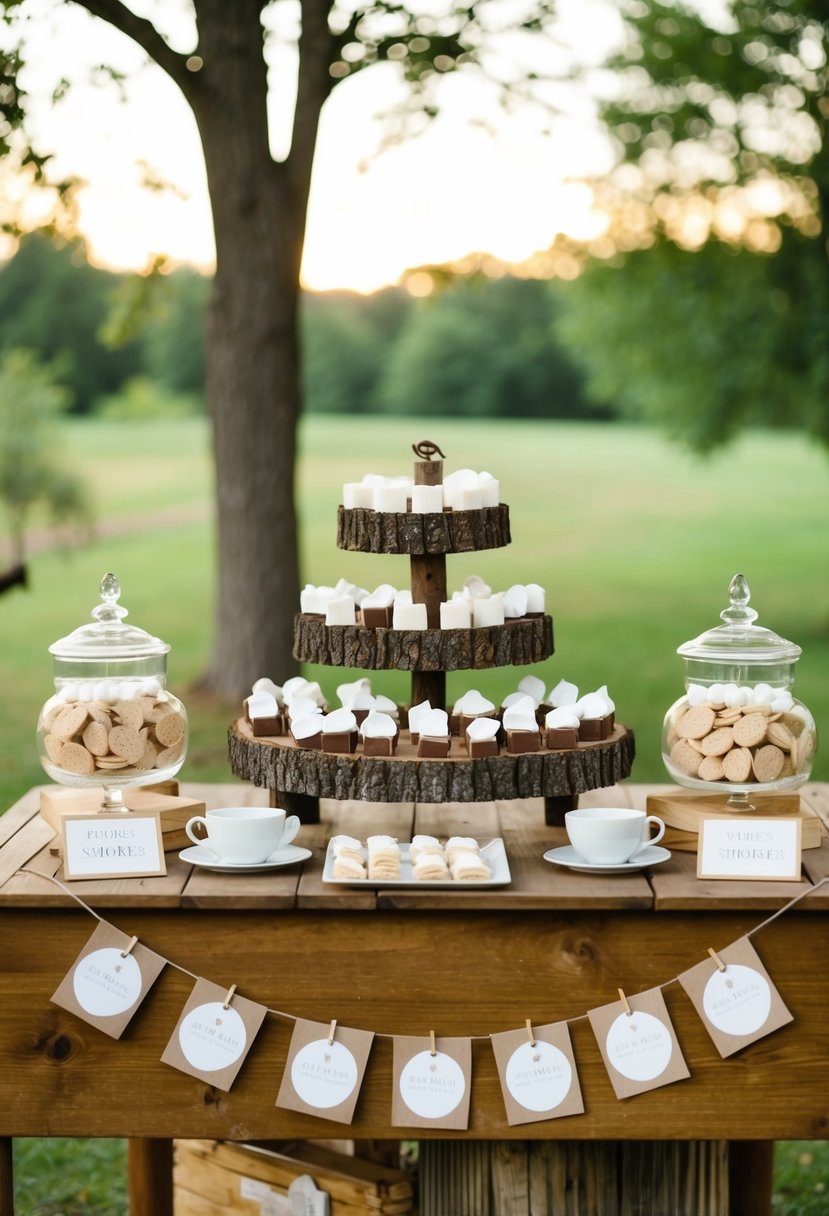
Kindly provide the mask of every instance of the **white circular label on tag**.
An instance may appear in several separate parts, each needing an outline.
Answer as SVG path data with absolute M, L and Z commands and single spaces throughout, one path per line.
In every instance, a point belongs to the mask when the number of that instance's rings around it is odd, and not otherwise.
M 206 1072 L 218 1071 L 237 1062 L 245 1050 L 247 1037 L 245 1025 L 239 1014 L 231 1007 L 225 1009 L 222 1003 L 218 1001 L 204 1004 L 193 1009 L 181 1023 L 178 1036 L 181 1049 L 186 1059 L 193 1067 Z
M 572 1068 L 566 1055 L 556 1046 L 537 1039 L 534 1046 L 527 1042 L 518 1047 L 510 1057 L 505 1070 L 505 1081 L 510 1094 L 523 1107 L 534 1112 L 553 1110 L 562 1103 L 570 1091 L 572 1080 Z
M 628 1079 L 639 1082 L 653 1080 L 664 1072 L 670 1061 L 673 1049 L 673 1042 L 667 1026 L 656 1017 L 648 1013 L 635 1011 L 631 1016 L 623 1012 L 613 1022 L 607 1034 L 606 1047 L 608 1059 L 615 1069 Z
M 753 1034 L 765 1024 L 771 1009 L 771 990 L 764 976 L 751 967 L 729 963 L 724 972 L 716 970 L 707 982 L 703 995 L 703 1006 L 706 1016 L 715 1028 L 724 1033 L 737 1036 Z
M 344 1045 L 336 1041 L 331 1044 L 325 1039 L 308 1043 L 296 1054 L 291 1067 L 291 1081 L 296 1092 L 302 1101 L 315 1108 L 326 1109 L 339 1105 L 351 1095 L 358 1081 L 358 1067 L 352 1052 Z
M 450 1055 L 440 1051 L 433 1056 L 428 1049 L 412 1057 L 403 1068 L 400 1076 L 399 1089 L 404 1102 L 413 1113 L 424 1119 L 440 1119 L 449 1115 L 462 1101 L 467 1086 L 462 1068 Z
M 73 988 L 75 997 L 82 1009 L 91 1015 L 107 1017 L 124 1013 L 134 1005 L 141 994 L 142 982 L 140 967 L 132 955 L 122 956 L 121 950 L 112 947 L 96 950 L 80 960 L 73 973 Z

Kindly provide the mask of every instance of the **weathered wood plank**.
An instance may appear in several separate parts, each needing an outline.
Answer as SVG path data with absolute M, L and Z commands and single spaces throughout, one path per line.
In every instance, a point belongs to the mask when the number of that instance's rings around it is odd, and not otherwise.
M 675 852 L 668 862 L 651 871 L 650 881 L 655 895 L 654 907 L 657 911 L 678 910 L 707 911 L 726 909 L 735 910 L 771 910 L 781 907 L 795 896 L 810 889 L 812 885 L 808 878 L 797 882 L 741 881 L 698 879 L 696 875 L 697 855 Z M 816 902 L 821 899 L 821 892 L 813 897 Z M 817 854 L 823 850 L 809 850 Z

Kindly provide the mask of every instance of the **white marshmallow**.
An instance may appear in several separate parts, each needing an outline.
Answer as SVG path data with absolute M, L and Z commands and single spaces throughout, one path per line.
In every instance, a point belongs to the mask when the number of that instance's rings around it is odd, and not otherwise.
M 356 718 L 350 709 L 343 707 L 333 711 L 322 718 L 322 730 L 324 734 L 349 732 L 357 729 Z
M 375 707 L 376 711 L 386 714 L 397 721 L 399 717 L 399 711 L 396 702 L 390 698 L 379 693 L 375 699 Z
M 488 472 L 482 472 L 478 474 L 478 486 L 481 497 L 481 503 L 482 507 L 493 507 L 499 505 L 499 481 L 491 476 Z
M 550 710 L 545 717 L 545 726 L 553 728 L 578 728 L 580 721 L 578 716 L 570 706 L 564 706 Z
M 390 513 L 405 513 L 407 508 L 407 485 L 385 484 L 374 488 L 373 506 L 375 511 Z
M 518 684 L 518 691 L 522 692 L 531 697 L 537 706 L 544 699 L 545 693 L 545 683 L 539 678 L 533 675 L 529 675 L 521 679 Z
M 432 738 L 448 738 L 449 730 L 447 711 L 431 708 L 420 717 L 418 732 L 421 736 Z
M 545 613 L 546 592 L 544 588 L 537 584 L 532 583 L 526 585 L 525 589 L 527 593 L 528 602 L 527 607 L 527 613 Z
M 313 737 L 321 732 L 323 719 L 322 715 L 319 711 L 315 713 L 307 715 L 298 719 L 292 720 L 290 730 L 295 739 L 303 739 Z
M 708 692 L 708 687 L 703 685 L 693 684 L 688 687 L 686 699 L 690 707 L 696 707 L 702 704 L 709 699 Z
M 345 509 L 354 509 L 358 508 L 367 509 L 373 509 L 373 491 L 371 487 L 362 483 L 343 483 L 343 505 Z
M 283 697 L 288 704 L 297 695 L 304 695 L 304 691 L 309 683 L 305 677 L 301 676 L 296 676 L 290 678 L 283 683 Z
M 479 628 L 504 625 L 505 619 L 503 595 L 497 594 L 482 599 L 472 598 L 472 613 L 473 627 Z
M 477 717 L 466 727 L 466 733 L 468 738 L 473 741 L 487 740 L 495 737 L 500 729 L 500 724 L 497 719 L 485 717 Z
M 605 703 L 606 714 L 612 714 L 615 710 L 615 704 L 608 694 L 607 685 L 603 685 L 597 691 L 597 695 L 603 698 Z
M 462 599 L 440 603 L 440 627 L 445 630 L 471 627 L 471 608 L 468 602 Z
M 573 705 L 577 702 L 579 694 L 578 686 L 563 679 L 550 691 L 546 701 L 555 708 L 567 705 Z
M 415 733 L 419 733 L 420 728 L 419 724 L 424 715 L 432 709 L 430 702 L 427 700 L 409 708 L 408 715 L 408 725 L 411 732 Z
M 709 688 L 709 700 L 716 703 L 724 702 L 724 685 L 721 683 L 714 683 Z
M 463 586 L 462 593 L 465 598 L 472 600 L 489 598 L 492 594 L 492 589 L 485 581 L 478 576 L 473 575 L 466 579 Z
M 289 716 L 292 721 L 308 715 L 321 712 L 320 708 L 312 697 L 304 696 L 296 696 L 291 701 L 288 708 Z
M 389 835 L 375 835 L 367 837 L 367 849 L 370 854 L 381 850 L 392 849 L 398 849 L 397 841 Z
M 258 692 L 248 697 L 245 703 L 249 719 L 253 721 L 260 718 L 273 717 L 277 715 L 278 709 L 276 699 L 270 694 L 266 692 Z
M 356 609 L 355 600 L 350 596 L 334 597 L 326 604 L 325 621 L 326 626 L 350 626 L 356 624 Z
M 361 692 L 371 692 L 371 683 L 369 679 L 364 677 L 354 682 L 341 684 L 337 687 L 336 692 L 342 706 L 349 707 L 354 697 Z
M 353 711 L 360 710 L 368 710 L 370 711 L 376 707 L 376 698 L 368 691 L 364 690 L 360 690 L 354 695 L 348 707 Z
M 394 604 L 392 626 L 396 630 L 426 630 L 428 625 L 426 604 L 402 603 L 396 600 Z
M 361 734 L 365 737 L 394 737 L 397 732 L 397 725 L 390 715 L 372 710 L 363 722 L 360 728 Z
M 527 612 L 528 598 L 526 588 L 522 585 L 512 585 L 503 595 L 504 613 L 506 619 L 514 619 L 524 617 Z
M 778 690 L 775 699 L 771 703 L 771 708 L 775 713 L 788 711 L 792 708 L 794 699 L 791 693 L 786 690 Z
M 378 608 L 384 608 L 391 607 L 397 594 L 397 590 L 389 584 L 381 584 L 370 593 L 366 594 L 361 603 L 361 607 Z
M 538 727 L 534 712 L 523 712 L 520 704 L 509 708 L 503 713 L 503 725 L 505 730 L 516 730 L 537 731 Z
M 771 705 L 772 701 L 777 697 L 777 690 L 775 690 L 769 685 L 765 683 L 759 683 L 754 687 L 753 692 L 752 703 L 766 705 Z
M 533 713 L 537 707 L 535 700 L 524 691 L 516 691 L 505 697 L 502 703 L 502 709 L 506 710 L 518 708 L 520 712 L 527 713 Z
M 471 716 L 483 715 L 492 713 L 495 709 L 494 703 L 485 698 L 477 689 L 471 689 L 462 695 L 455 703 L 453 708 L 455 713 Z
M 252 687 L 252 693 L 266 692 L 273 696 L 279 707 L 283 702 L 283 689 L 267 677 L 256 680 Z
M 393 604 L 412 604 L 413 602 L 412 592 L 410 590 L 402 589 L 396 592 L 393 599 Z
M 413 485 L 411 493 L 412 513 L 439 513 L 443 511 L 443 485 Z
M 607 699 L 598 692 L 591 692 L 582 697 L 573 708 L 575 713 L 583 720 L 588 719 L 599 719 L 605 717 L 610 712 L 607 708 Z

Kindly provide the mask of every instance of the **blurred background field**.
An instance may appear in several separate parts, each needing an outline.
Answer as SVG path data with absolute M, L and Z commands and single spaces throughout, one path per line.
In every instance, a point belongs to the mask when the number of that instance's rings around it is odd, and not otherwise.
M 803 646 L 795 692 L 812 709 L 820 729 L 829 717 L 829 551 L 829 482 L 824 454 L 797 434 L 749 432 L 727 450 L 705 459 L 691 456 L 646 428 L 630 424 L 512 420 L 383 419 L 311 416 L 302 423 L 298 486 L 303 580 L 330 584 L 342 576 L 370 588 L 383 581 L 408 586 L 407 559 L 345 553 L 336 549 L 336 511 L 343 482 L 370 472 L 406 472 L 412 462 L 411 443 L 428 436 L 447 453 L 447 470 L 464 466 L 487 469 L 500 479 L 503 500 L 510 504 L 513 542 L 508 548 L 448 560 L 450 589 L 475 572 L 498 590 L 516 582 L 539 581 L 546 589 L 555 632 L 556 654 L 536 670 L 549 686 L 564 676 L 586 690 L 607 682 L 621 717 L 637 731 L 636 781 L 663 781 L 658 738 L 664 711 L 682 691 L 682 666 L 675 647 L 718 622 L 732 574 L 745 572 L 762 623 Z M 81 472 L 92 490 L 98 538 L 69 552 L 49 548 L 49 532 L 36 532 L 29 591 L 15 590 L 0 598 L 3 643 L 0 667 L 0 796 L 5 806 L 44 778 L 35 754 L 34 732 L 38 711 L 53 686 L 49 644 L 88 619 L 103 572 L 116 571 L 132 621 L 170 642 L 169 685 L 184 697 L 191 715 L 191 743 L 182 779 L 229 779 L 224 732 L 240 706 L 205 698 L 196 687 L 209 655 L 213 574 L 209 438 L 203 418 L 123 423 L 71 418 L 60 423 L 64 460 Z M 526 671 L 502 669 L 449 676 L 450 697 L 471 686 L 500 700 Z M 405 702 L 410 678 L 397 672 L 374 674 L 374 687 Z M 332 669 L 311 669 L 331 700 L 344 674 Z M 829 760 L 819 752 L 814 777 L 829 779 Z M 238 612 L 245 613 L 251 590 L 238 587 Z M 281 682 L 288 672 L 262 672 Z M 278 550 L 262 560 L 280 562 Z

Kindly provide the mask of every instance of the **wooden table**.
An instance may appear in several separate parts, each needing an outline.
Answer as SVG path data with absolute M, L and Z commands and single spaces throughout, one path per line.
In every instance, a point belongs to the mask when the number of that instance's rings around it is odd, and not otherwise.
M 804 852 L 801 883 L 697 881 L 694 856 L 678 853 L 653 872 L 600 878 L 557 870 L 541 859 L 544 851 L 565 841 L 563 831 L 544 825 L 542 799 L 522 803 L 425 805 L 322 803 L 323 823 L 302 828 L 299 840 L 315 852 L 302 867 L 245 877 L 196 871 L 170 853 L 165 878 L 77 882 L 71 888 L 115 925 L 182 966 L 274 1008 L 312 1019 L 392 1033 L 484 1036 L 520 1025 L 573 1018 L 615 998 L 619 985 L 631 994 L 662 983 L 742 934 L 829 873 L 829 846 Z M 120 1136 L 132 1138 L 132 1213 L 164 1213 L 171 1136 L 279 1140 L 342 1136 L 343 1126 L 280 1110 L 274 1105 L 291 1031 L 290 1021 L 269 1017 L 233 1089 L 227 1095 L 159 1063 L 193 983 L 186 975 L 167 967 L 120 1042 L 112 1040 L 50 1003 L 50 997 L 95 925 L 91 917 L 42 876 L 60 875 L 51 829 L 38 818 L 38 791 L 30 791 L 0 821 L 0 1136 Z M 587 1021 L 576 1021 L 571 1029 L 586 1106 L 583 1116 L 508 1128 L 490 1046 L 484 1039 L 473 1043 L 474 1082 L 469 1130 L 459 1140 L 536 1141 L 757 1141 L 829 1137 L 829 1059 L 825 1050 L 825 1018 L 829 1000 L 829 884 L 752 939 L 795 1018 L 792 1024 L 727 1061 L 721 1060 L 690 1003 L 675 984 L 666 989 L 666 999 L 692 1078 L 621 1103 L 614 1096 Z M 458 892 L 333 888 L 320 881 L 325 842 L 335 829 L 361 835 L 385 830 L 406 841 L 413 831 L 505 837 L 513 881 L 506 889 Z M 351 1133 L 356 1139 L 410 1139 L 411 1133 L 390 1127 L 391 1041 L 377 1037 Z M 187 785 L 182 790 L 215 805 L 267 802 L 267 791 L 248 787 Z M 659 788 L 627 785 L 583 795 L 581 805 L 638 805 Z M 829 785 L 811 785 L 803 795 L 829 825 Z M 0 1213 L 11 1212 L 8 1140 L 0 1171 Z

